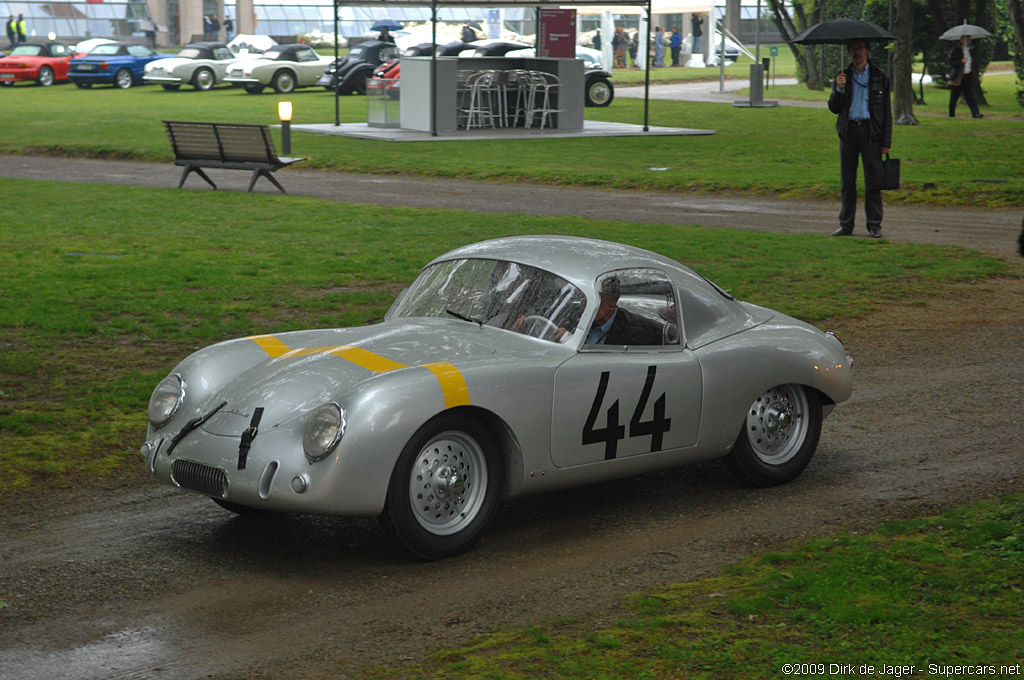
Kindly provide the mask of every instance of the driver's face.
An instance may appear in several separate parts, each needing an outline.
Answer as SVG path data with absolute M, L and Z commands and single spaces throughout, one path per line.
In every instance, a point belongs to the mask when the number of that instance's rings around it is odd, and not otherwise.
M 612 316 L 617 308 L 617 302 L 620 296 L 614 295 L 602 295 L 600 301 L 599 307 L 595 317 L 595 325 L 600 326 L 607 322 Z

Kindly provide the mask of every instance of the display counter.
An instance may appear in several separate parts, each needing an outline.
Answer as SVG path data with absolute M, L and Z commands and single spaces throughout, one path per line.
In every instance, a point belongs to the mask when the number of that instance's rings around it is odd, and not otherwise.
M 544 127 L 565 130 L 578 130 L 583 128 L 585 99 L 584 62 L 580 59 L 480 57 L 436 57 L 436 89 L 437 133 L 450 133 L 466 125 L 467 89 L 459 83 L 466 83 L 466 74 L 470 72 L 492 71 L 497 72 L 521 71 L 546 73 L 557 77 L 559 86 L 552 90 L 552 107 L 561 111 L 543 120 Z M 431 89 L 434 84 L 432 80 L 431 57 L 401 57 L 400 97 L 401 103 L 400 128 L 421 131 L 432 131 L 431 108 Z M 523 118 L 495 113 L 486 126 L 525 126 Z M 503 97 L 507 97 L 506 107 L 515 108 L 514 98 L 522 93 L 516 91 L 511 94 L 503 93 Z M 537 127 L 542 123 L 535 118 L 529 122 L 532 129 Z M 460 119 L 460 107 L 464 113 Z

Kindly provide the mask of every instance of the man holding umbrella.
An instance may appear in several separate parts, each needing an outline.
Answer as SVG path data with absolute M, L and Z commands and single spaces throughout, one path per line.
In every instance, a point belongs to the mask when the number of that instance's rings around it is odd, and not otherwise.
M 939 39 L 959 41 L 950 50 L 948 58 L 950 68 L 947 77 L 947 82 L 950 88 L 949 117 L 955 117 L 955 111 L 959 98 L 962 93 L 975 119 L 984 117 L 979 110 L 975 96 L 975 88 L 978 81 L 978 63 L 974 48 L 971 43 L 973 37 L 990 37 L 990 33 L 982 28 L 965 23 L 950 29 L 941 35 Z

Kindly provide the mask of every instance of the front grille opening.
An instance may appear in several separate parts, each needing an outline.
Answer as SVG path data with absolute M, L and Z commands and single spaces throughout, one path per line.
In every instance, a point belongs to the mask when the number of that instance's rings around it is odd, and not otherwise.
M 209 496 L 219 498 L 226 498 L 228 487 L 226 472 L 220 468 L 210 466 L 193 461 L 182 459 L 174 461 L 171 472 L 171 479 L 178 487 L 197 492 Z

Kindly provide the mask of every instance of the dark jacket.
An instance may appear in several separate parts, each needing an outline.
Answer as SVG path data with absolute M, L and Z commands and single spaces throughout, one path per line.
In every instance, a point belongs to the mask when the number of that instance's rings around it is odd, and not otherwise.
M 604 340 L 604 344 L 611 345 L 662 345 L 661 331 L 621 308 L 617 309 L 615 317 Z
M 951 48 L 948 55 L 949 71 L 946 77 L 947 81 L 956 81 L 960 76 L 964 66 L 963 61 L 963 45 L 958 43 Z M 971 56 L 972 66 L 971 75 L 977 76 L 978 66 L 977 54 L 973 45 L 968 48 Z
M 891 90 L 889 78 L 881 68 L 869 59 L 869 89 L 868 106 L 870 121 L 870 136 L 873 141 L 877 141 L 882 148 L 891 148 L 892 130 Z M 839 92 L 837 88 L 833 88 L 828 104 L 830 111 L 838 115 L 836 128 L 840 138 L 847 140 L 849 121 L 849 111 L 852 100 L 853 86 L 853 68 L 851 63 L 844 71 L 848 82 L 844 92 Z

